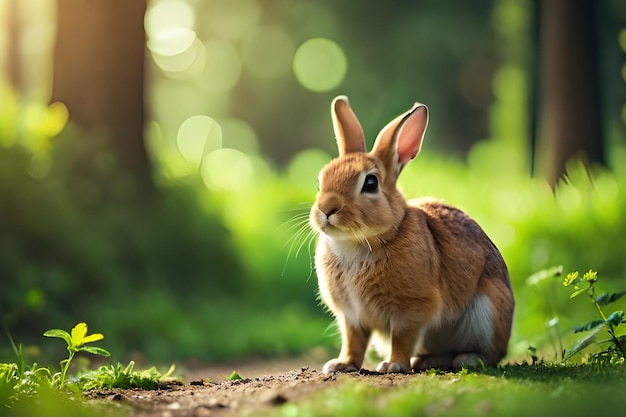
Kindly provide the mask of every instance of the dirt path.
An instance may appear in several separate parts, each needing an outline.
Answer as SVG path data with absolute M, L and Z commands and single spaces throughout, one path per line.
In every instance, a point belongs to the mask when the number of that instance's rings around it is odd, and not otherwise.
M 92 398 L 112 402 L 120 406 L 131 408 L 133 417 L 221 416 L 250 414 L 290 402 L 295 402 L 308 398 L 319 390 L 332 387 L 344 378 L 360 379 L 377 386 L 391 386 L 401 384 L 408 379 L 410 375 L 373 375 L 368 372 L 328 376 L 321 373 L 319 364 L 311 364 L 315 367 L 297 365 L 295 361 L 280 361 L 282 362 L 254 363 L 239 366 L 235 369 L 245 379 L 233 381 L 223 381 L 234 370 L 229 366 L 214 367 L 205 371 L 198 371 L 190 373 L 191 378 L 185 383 L 171 385 L 167 389 L 151 391 L 139 390 L 112 390 L 93 393 Z

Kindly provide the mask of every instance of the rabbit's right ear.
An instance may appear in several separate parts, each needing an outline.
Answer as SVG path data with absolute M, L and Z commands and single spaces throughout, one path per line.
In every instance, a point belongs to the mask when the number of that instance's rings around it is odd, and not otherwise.
M 395 180 L 402 170 L 420 151 L 424 136 L 428 123 L 428 108 L 423 104 L 419 103 L 415 103 L 411 110 L 397 117 L 386 125 L 379 134 L 374 144 L 372 152 L 380 157 L 389 169 L 396 174 Z
M 347 96 L 338 96 L 333 101 L 331 105 L 331 113 L 334 131 L 340 156 L 350 153 L 357 152 L 365 152 L 365 141 L 363 129 L 355 114 L 350 107 Z

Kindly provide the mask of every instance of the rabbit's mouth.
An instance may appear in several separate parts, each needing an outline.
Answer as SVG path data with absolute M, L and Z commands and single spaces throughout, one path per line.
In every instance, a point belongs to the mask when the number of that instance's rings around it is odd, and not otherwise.
M 371 238 L 374 238 L 385 231 L 383 230 L 375 230 L 370 228 L 358 227 L 353 227 L 353 225 L 336 224 L 332 220 L 324 219 L 313 227 L 333 240 L 340 241 L 350 241 L 358 245 L 367 244 L 367 246 L 372 246 L 368 243 Z
M 349 229 L 342 225 L 339 215 L 336 213 L 327 214 L 319 209 L 314 209 L 311 215 L 311 223 L 314 229 L 321 233 L 323 233 L 335 239 L 344 239 L 351 234 L 350 233 Z

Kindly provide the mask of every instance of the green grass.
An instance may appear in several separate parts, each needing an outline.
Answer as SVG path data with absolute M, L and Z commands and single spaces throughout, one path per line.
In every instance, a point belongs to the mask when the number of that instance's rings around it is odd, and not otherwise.
M 340 386 L 326 389 L 310 399 L 298 404 L 294 403 L 283 406 L 281 412 L 284 417 L 311 417 L 332 416 L 357 417 L 375 416 L 556 416 L 621 415 L 626 406 L 626 398 L 623 394 L 626 387 L 626 367 L 602 365 L 569 365 L 541 364 L 537 365 L 513 365 L 471 373 L 465 372 L 440 374 L 430 373 L 415 375 L 405 385 L 384 387 L 374 386 L 364 381 L 347 378 Z M 276 415 L 273 409 L 268 415 Z

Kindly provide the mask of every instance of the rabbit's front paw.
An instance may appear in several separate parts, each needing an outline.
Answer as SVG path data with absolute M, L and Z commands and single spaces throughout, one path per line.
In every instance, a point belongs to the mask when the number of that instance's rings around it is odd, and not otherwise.
M 383 361 L 377 366 L 376 371 L 380 373 L 405 373 L 410 372 L 411 368 L 409 364 L 404 364 L 395 362 L 391 362 Z
M 323 368 L 323 373 L 326 374 L 341 372 L 347 373 L 348 372 L 354 372 L 360 370 L 351 363 L 347 363 L 343 362 L 339 359 L 332 359 L 325 364 Z

